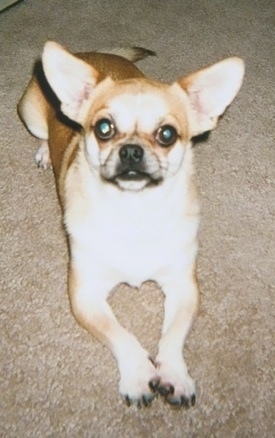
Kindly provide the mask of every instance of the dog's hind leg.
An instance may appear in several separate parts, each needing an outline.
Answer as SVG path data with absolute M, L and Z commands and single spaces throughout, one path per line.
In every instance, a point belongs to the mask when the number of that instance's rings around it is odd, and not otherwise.
M 40 146 L 35 155 L 35 160 L 38 166 L 43 169 L 46 169 L 51 166 L 51 162 L 50 157 L 48 143 L 48 135 L 47 112 L 48 104 L 38 84 L 36 77 L 33 77 L 30 82 L 26 90 L 20 100 L 18 106 L 18 112 L 21 119 L 31 134 L 41 141 Z
M 50 167 L 51 167 L 51 163 L 49 147 L 48 142 L 47 140 L 41 140 L 40 146 L 35 155 L 35 161 L 38 167 L 44 170 L 45 170 Z

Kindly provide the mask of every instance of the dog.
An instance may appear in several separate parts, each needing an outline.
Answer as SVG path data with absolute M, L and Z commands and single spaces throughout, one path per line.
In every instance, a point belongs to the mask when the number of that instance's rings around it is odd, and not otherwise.
M 182 353 L 184 343 L 198 310 L 199 297 L 196 270 L 198 245 L 197 238 L 200 214 L 200 207 L 194 175 L 192 139 L 215 128 L 219 118 L 238 93 L 244 77 L 244 61 L 237 57 L 230 57 L 179 79 L 171 84 L 161 83 L 144 76 L 133 62 L 155 53 L 139 47 L 118 49 L 108 53 L 81 53 L 74 55 L 54 41 L 48 41 L 44 46 L 42 60 L 21 99 L 18 108 L 19 114 L 30 133 L 42 141 L 35 158 L 40 168 L 53 167 L 58 195 L 61 204 L 70 253 L 68 284 L 71 309 L 79 324 L 110 348 L 117 362 L 120 374 L 119 391 L 127 405 L 148 406 L 158 393 L 172 406 L 189 408 L 195 404 L 195 384 L 188 372 Z M 161 337 L 156 358 L 152 358 L 135 337 L 119 324 L 106 299 L 118 284 L 123 283 L 138 287 L 147 280 L 155 281 L 161 288 L 165 297 L 165 310 Z

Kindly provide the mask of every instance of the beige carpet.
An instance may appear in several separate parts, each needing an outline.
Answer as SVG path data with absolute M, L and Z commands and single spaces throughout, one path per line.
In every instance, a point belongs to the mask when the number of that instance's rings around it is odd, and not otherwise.
M 267 0 L 197 0 L 141 1 L 27 0 L 0 14 L 1 130 L 1 367 L 1 412 L 0 437 L 274 437 L 274 291 L 275 277 L 274 226 L 275 204 L 274 183 L 275 177 L 274 105 L 274 2 Z M 117 392 L 118 373 L 112 355 L 78 326 L 70 312 L 66 291 L 67 248 L 63 233 L 52 173 L 39 171 L 32 160 L 37 143 L 25 130 L 16 115 L 16 104 L 29 78 L 33 62 L 40 54 L 44 41 L 49 38 L 57 40 L 75 51 L 122 45 L 142 45 L 158 52 L 158 57 L 144 61 L 139 65 L 153 77 L 171 81 L 184 73 L 233 54 L 244 57 L 247 66 L 245 83 L 238 97 L 208 141 L 196 145 L 196 164 L 201 191 L 203 217 L 200 235 L 199 277 L 201 292 L 201 311 L 186 345 L 186 357 L 190 372 L 197 382 L 197 404 L 189 411 L 174 411 L 157 398 L 150 409 L 137 410 L 124 405 Z M 139 291 L 121 288 L 112 300 L 117 315 L 125 325 L 133 330 L 154 354 L 161 325 L 162 295 L 151 282 Z

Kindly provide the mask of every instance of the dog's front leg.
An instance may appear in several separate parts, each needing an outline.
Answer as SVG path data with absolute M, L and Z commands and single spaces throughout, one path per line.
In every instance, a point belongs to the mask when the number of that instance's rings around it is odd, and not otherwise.
M 198 308 L 198 290 L 196 277 L 193 266 L 190 270 L 183 275 L 181 271 L 170 272 L 162 284 L 163 291 L 165 295 L 165 312 L 161 338 L 156 363 L 160 380 L 158 389 L 161 395 L 165 398 L 167 402 L 175 406 L 182 406 L 187 408 L 195 404 L 195 385 L 188 373 L 187 367 L 184 361 L 182 352 L 184 343 L 190 329 Z
M 157 371 L 147 351 L 143 348 L 135 337 L 119 324 L 110 307 L 106 300 L 111 285 L 101 278 L 95 278 L 92 273 L 71 264 L 69 276 L 69 291 L 72 310 L 76 319 L 85 329 L 110 348 L 117 361 L 120 374 L 120 381 L 119 388 L 122 396 L 128 405 L 134 404 L 139 407 L 149 405 L 155 396 L 155 392 L 158 382 Z

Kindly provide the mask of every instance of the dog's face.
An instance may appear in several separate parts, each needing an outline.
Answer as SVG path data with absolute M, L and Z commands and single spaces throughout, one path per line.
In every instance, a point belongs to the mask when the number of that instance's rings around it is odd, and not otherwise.
M 115 81 L 109 77 L 105 77 L 97 69 L 72 55 L 55 43 L 50 42 L 45 45 L 42 60 L 46 77 L 61 103 L 61 111 L 72 120 L 82 125 L 84 131 L 86 154 L 92 172 L 96 172 L 101 179 L 124 190 L 138 191 L 147 187 L 160 184 L 177 173 L 181 167 L 186 149 L 190 144 L 192 137 L 213 129 L 216 125 L 219 117 L 235 97 L 241 85 L 244 72 L 244 65 L 241 59 L 232 57 L 180 79 L 171 85 L 154 82 L 146 78 L 140 77 Z
M 102 179 L 116 185 L 121 189 L 138 191 L 146 187 L 159 184 L 170 176 L 176 174 L 181 165 L 189 138 L 185 99 L 182 93 L 177 92 L 179 87 L 156 84 L 145 79 L 117 82 L 108 79 L 102 83 L 96 93 L 85 124 L 87 157 L 92 171 L 97 172 Z

